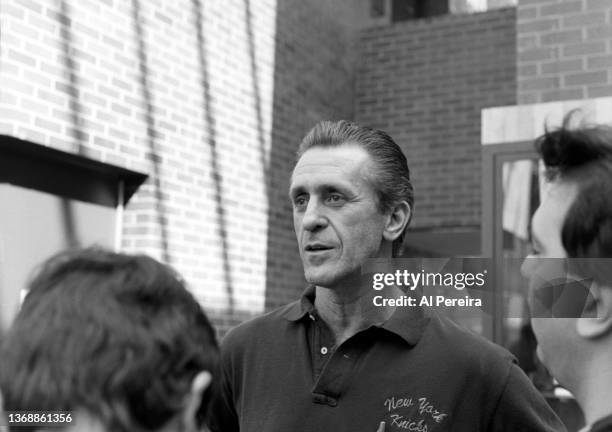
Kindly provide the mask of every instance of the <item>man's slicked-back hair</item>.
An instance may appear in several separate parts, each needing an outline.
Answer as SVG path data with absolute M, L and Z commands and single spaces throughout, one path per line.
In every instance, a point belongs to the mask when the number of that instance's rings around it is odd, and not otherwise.
M 577 185 L 578 193 L 567 214 L 562 229 L 561 236 L 563 245 L 569 258 L 612 258 L 612 128 L 607 126 L 582 124 L 576 127 L 570 127 L 576 112 L 570 112 L 565 118 L 561 127 L 553 130 L 547 130 L 544 135 L 537 139 L 535 145 L 546 167 L 547 180 L 573 183 Z M 593 268 L 583 268 L 584 274 L 597 277 L 597 273 L 602 273 Z M 595 265 L 597 260 L 577 260 L 579 266 Z
M 383 131 L 368 127 L 362 126 L 352 122 L 342 120 L 338 121 L 323 121 L 316 124 L 307 134 L 302 141 L 298 149 L 297 160 L 308 150 L 314 147 L 334 147 L 346 144 L 354 144 L 362 148 L 368 153 L 373 164 L 368 176 L 368 180 L 377 193 L 379 211 L 387 213 L 402 201 L 406 201 L 411 208 L 410 218 L 412 218 L 414 206 L 414 193 L 410 178 L 410 173 L 405 155 L 400 148 L 388 134 Z M 393 243 L 393 256 L 397 257 L 401 254 L 407 223 L 405 231 Z
M 6 411 L 83 411 L 100 421 L 107 430 L 124 432 L 157 430 L 183 411 L 194 377 L 201 371 L 210 371 L 216 386 L 218 362 L 218 346 L 214 330 L 199 304 L 186 288 L 181 278 L 170 268 L 147 256 L 120 254 L 97 249 L 87 249 L 59 254 L 44 263 L 31 283 L 21 309 L 0 348 L 0 386 Z M 204 396 L 196 418 L 201 424 L 205 419 L 213 390 L 208 388 Z

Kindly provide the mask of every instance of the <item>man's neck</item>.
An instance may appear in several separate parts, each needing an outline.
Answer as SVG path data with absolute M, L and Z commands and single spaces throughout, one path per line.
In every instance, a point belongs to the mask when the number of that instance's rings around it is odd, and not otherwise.
M 397 298 L 404 293 L 396 286 L 387 288 L 384 293 L 379 291 L 374 291 L 371 287 L 353 288 L 353 290 L 346 290 L 316 286 L 315 307 L 319 315 L 331 330 L 335 338 L 336 346 L 340 344 L 360 331 L 372 325 L 386 321 L 395 311 L 395 307 L 378 307 L 373 305 L 373 297 L 382 293 L 386 298 Z
M 575 396 L 583 410 L 587 424 L 592 424 L 602 418 L 612 414 L 612 406 L 609 404 L 612 399 L 612 368 L 607 364 L 600 368 L 592 368 L 585 379 L 580 384 L 580 388 L 575 389 Z

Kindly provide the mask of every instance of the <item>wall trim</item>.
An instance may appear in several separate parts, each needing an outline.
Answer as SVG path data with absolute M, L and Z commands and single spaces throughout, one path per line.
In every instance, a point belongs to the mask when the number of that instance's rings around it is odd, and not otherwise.
M 549 128 L 559 126 L 562 122 L 564 116 L 572 110 L 577 109 L 581 111 L 580 119 L 594 123 L 612 124 L 612 97 L 562 101 L 532 104 L 486 108 L 481 111 L 481 145 L 501 144 L 510 142 L 531 141 L 544 133 L 545 124 Z

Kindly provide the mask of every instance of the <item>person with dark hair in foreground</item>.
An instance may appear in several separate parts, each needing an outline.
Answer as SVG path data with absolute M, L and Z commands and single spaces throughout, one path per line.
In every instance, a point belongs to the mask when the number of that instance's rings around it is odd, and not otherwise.
M 566 118 L 561 128 L 547 132 L 535 142 L 545 165 L 548 183 L 541 203 L 532 219 L 533 254 L 525 260 L 521 271 L 529 278 L 530 299 L 534 299 L 553 280 L 566 277 L 568 281 L 586 281 L 586 295 L 578 313 L 562 318 L 545 318 L 532 311 L 532 326 L 538 342 L 538 355 L 561 384 L 572 392 L 583 409 L 588 426 L 584 429 L 593 432 L 612 431 L 612 265 L 612 132 L 612 128 L 603 126 L 570 127 L 571 113 Z M 558 273 L 555 268 L 564 270 L 565 275 Z
M 21 309 L 0 348 L 0 388 L 6 413 L 17 411 L 70 413 L 72 422 L 60 430 L 71 432 L 197 431 L 205 422 L 218 366 L 218 346 L 214 330 L 199 304 L 187 290 L 181 278 L 170 268 L 147 256 L 120 254 L 94 249 L 59 254 L 46 262 L 31 283 Z M 45 425 L 18 426 L 7 419 L 10 431 L 46 430 Z M 54 423 L 53 431 L 62 423 Z
M 400 254 L 403 236 L 413 212 L 413 191 L 406 159 L 399 146 L 384 132 L 344 121 L 318 123 L 305 137 L 300 147 L 289 190 L 296 236 L 308 286 L 300 300 L 232 329 L 222 342 L 222 389 L 212 414 L 211 430 L 221 432 L 345 432 L 436 431 L 543 431 L 564 430 L 561 423 L 506 350 L 420 307 L 375 307 L 372 300 L 374 295 L 370 278 L 362 276 L 362 266 L 371 258 L 390 259 Z M 382 293 L 388 298 L 397 298 L 405 293 L 393 285 Z

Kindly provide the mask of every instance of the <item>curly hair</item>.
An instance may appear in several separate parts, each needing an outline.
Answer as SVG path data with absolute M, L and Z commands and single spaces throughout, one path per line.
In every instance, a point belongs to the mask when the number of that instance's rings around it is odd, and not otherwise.
M 605 280 L 609 277 L 610 272 L 605 260 L 595 260 L 591 258 L 612 258 L 612 128 L 608 126 L 582 124 L 577 127 L 570 126 L 576 112 L 570 112 L 565 118 L 561 127 L 548 131 L 536 140 L 535 145 L 546 167 L 546 178 L 550 181 L 570 182 L 577 185 L 578 192 L 566 215 L 561 232 L 562 243 L 569 258 L 590 258 L 582 260 L 573 260 L 577 272 Z
M 0 388 L 3 396 L 5 410 L 68 411 L 82 410 L 100 420 L 110 430 L 121 432 L 159 429 L 182 410 L 193 379 L 199 371 L 211 371 L 214 385 L 218 366 L 218 345 L 214 330 L 202 309 L 173 270 L 147 256 L 119 254 L 97 249 L 61 253 L 47 261 L 32 281 L 20 312 L 1 346 Z M 197 415 L 200 423 L 204 421 L 212 390 L 208 388 Z

